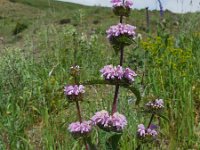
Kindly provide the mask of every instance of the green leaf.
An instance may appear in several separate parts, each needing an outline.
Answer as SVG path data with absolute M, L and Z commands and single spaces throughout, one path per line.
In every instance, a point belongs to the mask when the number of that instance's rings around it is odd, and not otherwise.
M 157 114 L 158 116 L 167 121 L 170 122 L 168 118 L 165 116 L 161 114 Z
M 119 150 L 119 141 L 122 135 L 123 134 L 115 134 L 113 135 L 107 139 L 106 144 L 105 142 L 106 146 L 106 150 Z
M 91 137 L 86 137 L 88 138 L 84 139 L 88 145 L 89 149 L 90 150 L 97 150 L 97 146 L 96 145 L 92 143 L 92 141 Z

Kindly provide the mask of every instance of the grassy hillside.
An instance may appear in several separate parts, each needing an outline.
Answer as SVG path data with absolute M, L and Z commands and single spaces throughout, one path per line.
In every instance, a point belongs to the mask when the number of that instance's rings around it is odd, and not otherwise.
M 75 62 L 81 66 L 81 81 L 96 79 L 101 79 L 99 71 L 104 65 L 111 64 L 118 64 L 118 57 L 106 38 L 105 32 L 108 27 L 117 23 L 119 19 L 112 12 L 111 8 L 90 7 L 68 3 L 58 2 L 50 0 L 0 0 L 0 121 L 0 149 L 68 149 L 84 149 L 80 146 L 81 141 L 75 141 L 67 130 L 68 124 L 77 120 L 75 106 L 67 101 L 63 93 L 63 86 L 72 82 L 69 73 L 69 69 Z M 200 149 L 200 122 L 200 82 L 199 78 L 200 74 L 200 63 L 199 59 L 200 53 L 200 13 L 176 14 L 166 11 L 163 19 L 161 19 L 158 11 L 150 11 L 150 25 L 148 31 L 146 27 L 146 21 L 145 10 L 132 10 L 131 15 L 125 22 L 135 25 L 138 33 L 142 35 L 141 40 L 138 39 L 136 44 L 125 49 L 125 60 L 124 65 L 136 70 L 138 77 L 135 84 L 142 94 L 142 100 L 139 106 L 134 105 L 135 95 L 120 87 L 120 101 L 119 110 L 127 117 L 128 125 L 120 141 L 120 146 L 122 150 L 136 149 L 138 143 L 136 136 L 137 125 L 143 122 L 147 124 L 150 118 L 149 114 L 140 113 L 143 105 L 152 97 L 157 96 L 163 98 L 165 102 L 165 108 L 164 115 L 169 121 L 156 119 L 156 123 L 160 124 L 160 132 L 158 144 L 143 145 L 143 149 Z M 104 109 L 110 110 L 110 104 L 112 103 L 114 86 L 94 85 L 86 86 L 86 93 L 84 101 L 80 103 L 84 119 L 89 119 L 95 112 Z M 100 138 L 102 140 L 97 142 L 100 149 L 104 149 L 103 143 L 105 138 L 103 133 L 94 128 L 92 135 L 95 141 Z

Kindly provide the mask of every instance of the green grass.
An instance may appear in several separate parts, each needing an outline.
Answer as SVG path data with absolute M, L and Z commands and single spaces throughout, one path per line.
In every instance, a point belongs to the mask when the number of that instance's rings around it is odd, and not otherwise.
M 75 141 L 67 131 L 68 124 L 77 120 L 75 106 L 67 101 L 63 93 L 63 89 L 64 85 L 71 82 L 69 71 L 70 66 L 76 61 L 81 67 L 81 81 L 96 79 L 100 78 L 99 69 L 108 64 L 118 64 L 118 57 L 106 39 L 105 31 L 109 26 L 118 22 L 118 18 L 114 16 L 110 8 L 89 7 L 68 3 L 40 0 L 31 1 L 27 0 L 16 0 L 16 4 L 8 2 L 4 5 L 0 5 L 0 36 L 4 38 L 0 48 L 0 149 L 75 149 L 84 149 L 80 141 Z M 200 44 L 199 13 L 181 15 L 165 12 L 166 26 L 163 22 L 159 27 L 159 13 L 155 11 L 151 12 L 151 24 L 149 33 L 144 32 L 145 24 L 145 10 L 133 10 L 130 18 L 125 21 L 138 27 L 137 32 L 142 34 L 143 39 L 135 45 L 125 48 L 125 61 L 124 65 L 136 70 L 139 76 L 135 84 L 141 91 L 143 98 L 139 106 L 135 106 L 134 102 L 135 98 L 134 94 L 124 88 L 120 88 L 119 107 L 120 113 L 127 115 L 128 125 L 120 141 L 120 145 L 122 150 L 133 149 L 137 148 L 136 131 L 137 125 L 141 123 L 148 123 L 150 116 L 147 114 L 138 113 L 144 103 L 145 104 L 151 96 L 158 96 L 164 99 L 166 105 L 164 115 L 169 119 L 169 123 L 161 118 L 160 127 L 160 148 L 157 144 L 143 145 L 143 149 L 200 149 L 200 127 L 199 123 L 200 93 L 200 82 L 199 78 L 200 74 L 200 63 L 199 59 L 200 53 Z M 82 114 L 85 119 L 89 119 L 97 110 L 110 109 L 112 103 L 114 86 L 96 85 L 86 87 L 86 95 L 84 100 L 81 104 Z M 18 22 L 27 24 L 28 28 L 15 36 L 11 35 Z M 99 143 L 103 143 L 106 135 L 95 128 L 92 133 L 94 140 L 100 139 Z M 64 25 L 59 24 L 60 19 L 71 19 L 71 23 Z M 168 37 L 173 38 L 171 44 L 167 43 Z M 93 20 L 99 20 L 99 24 L 93 24 Z M 100 149 L 103 149 L 103 144 L 99 144 Z M 74 59 L 74 51 L 78 52 Z M 141 85 L 142 75 L 144 74 L 143 82 Z M 156 118 L 154 123 L 159 123 Z

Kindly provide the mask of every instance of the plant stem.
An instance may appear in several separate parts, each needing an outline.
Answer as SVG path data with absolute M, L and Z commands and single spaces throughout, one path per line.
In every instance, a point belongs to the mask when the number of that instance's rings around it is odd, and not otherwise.
M 80 123 L 82 123 L 82 119 L 81 114 L 79 103 L 77 100 L 76 103 L 77 112 Z
M 115 90 L 114 98 L 112 108 L 112 116 L 117 110 L 117 106 L 118 98 L 119 88 L 119 84 L 117 84 Z
M 147 128 L 149 128 L 153 120 L 154 116 L 154 115 L 153 113 L 151 117 Z
M 85 138 L 84 137 L 84 142 L 86 150 L 89 150 L 89 148 Z
M 123 44 L 120 48 L 120 66 L 124 65 L 123 64 L 123 57 L 124 53 L 123 55 L 124 51 L 124 47 Z
M 119 84 L 116 84 L 114 98 L 112 108 L 112 116 L 117 110 L 118 97 L 119 91 Z M 123 59 L 124 47 L 122 44 L 120 47 L 120 66 L 124 65 L 123 64 Z M 123 16 L 120 16 L 120 23 L 124 22 L 123 21 Z
M 123 20 L 123 16 L 120 16 L 120 22 L 121 24 Z
M 80 124 L 81 123 L 82 123 L 81 111 L 80 108 L 79 103 L 80 102 L 76 101 L 77 112 Z M 89 149 L 86 139 L 84 137 L 83 141 L 85 145 L 86 150 L 90 150 Z

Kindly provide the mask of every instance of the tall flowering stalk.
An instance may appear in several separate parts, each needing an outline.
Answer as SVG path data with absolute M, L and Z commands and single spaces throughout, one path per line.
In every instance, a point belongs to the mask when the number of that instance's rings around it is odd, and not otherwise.
M 95 126 L 96 125 L 101 129 L 105 131 L 110 132 L 110 131 L 118 133 L 122 133 L 127 124 L 127 122 L 126 117 L 122 114 L 119 113 L 117 108 L 118 106 L 118 100 L 120 84 L 125 83 L 126 85 L 130 85 L 134 82 L 135 78 L 137 75 L 132 69 L 128 68 L 123 68 L 124 54 L 124 50 L 125 46 L 132 44 L 135 37 L 136 33 L 135 34 L 136 27 L 128 24 L 124 24 L 123 21 L 124 17 L 128 17 L 130 13 L 130 8 L 133 4 L 131 0 L 110 0 L 113 5 L 113 11 L 115 15 L 119 16 L 119 22 L 117 25 L 113 25 L 106 31 L 108 40 L 113 47 L 117 54 L 120 53 L 119 60 L 119 65 L 115 66 L 111 64 L 109 65 L 104 66 L 100 71 L 102 75 L 102 76 L 107 83 L 114 84 L 115 86 L 114 99 L 113 97 L 112 109 L 110 113 L 108 111 L 104 110 L 95 113 L 95 114 L 91 119 L 91 120 Z M 121 134 L 115 134 L 108 139 L 108 143 L 111 145 L 112 149 L 118 149 L 118 141 L 115 141 L 120 139 Z M 110 144 L 109 142 L 111 141 L 112 141 Z
M 132 78 L 136 76 L 135 72 L 128 68 L 127 68 L 125 73 L 123 73 L 122 69 L 124 53 L 124 47 L 131 44 L 133 39 L 134 38 L 136 33 L 135 32 L 136 27 L 132 26 L 128 24 L 123 24 L 123 19 L 124 17 L 128 17 L 130 13 L 130 8 L 133 4 L 131 0 L 112 0 L 111 2 L 113 5 L 113 11 L 118 17 L 119 15 L 119 24 L 111 26 L 106 32 L 107 32 L 107 37 L 112 45 L 115 47 L 118 47 L 120 52 L 120 58 L 119 65 L 116 69 L 115 74 L 118 75 L 118 79 L 121 79 L 123 75 L 126 77 L 130 76 L 125 74 L 130 70 L 131 73 L 132 71 Z M 116 83 L 114 97 L 112 107 L 112 115 L 117 112 L 118 98 L 120 85 Z M 107 72 L 105 71 L 104 70 L 103 75 Z
M 83 101 L 85 91 L 85 87 L 78 81 L 80 73 L 79 70 L 79 66 L 73 66 L 71 69 L 71 74 L 74 79 L 74 85 L 65 85 L 64 92 L 69 101 L 69 102 L 73 102 L 76 104 L 77 114 L 79 121 L 73 122 L 68 126 L 68 130 L 70 131 L 74 138 L 82 138 L 85 144 L 86 150 L 91 149 L 96 149 L 94 145 L 88 139 L 93 126 L 97 126 L 104 131 L 112 133 L 114 132 L 116 133 L 108 138 L 106 144 L 113 149 L 118 150 L 118 142 L 124 130 L 128 123 L 126 117 L 118 112 L 118 99 L 120 86 L 126 87 L 133 90 L 136 97 L 140 99 L 140 95 L 138 91 L 130 87 L 134 82 L 137 75 L 133 70 L 127 67 L 123 67 L 124 55 L 124 50 L 125 46 L 132 44 L 136 35 L 136 27 L 128 24 L 124 24 L 123 21 L 124 18 L 129 16 L 131 8 L 133 4 L 131 0 L 110 0 L 113 5 L 113 11 L 115 15 L 119 16 L 119 23 L 110 27 L 106 32 L 108 40 L 113 47 L 117 54 L 119 54 L 119 64 L 117 65 L 109 64 L 111 65 L 105 65 L 100 71 L 104 82 L 99 82 L 99 84 L 106 84 L 115 85 L 115 89 L 111 113 L 106 110 L 97 111 L 94 116 L 88 121 L 83 120 L 81 115 L 81 111 L 79 101 Z M 137 134 L 139 139 L 145 142 L 151 141 L 157 138 L 158 132 L 158 126 L 152 124 L 155 115 L 159 115 L 164 108 L 164 104 L 162 99 L 157 99 L 147 103 L 145 106 L 145 112 L 152 114 L 149 122 L 146 128 L 144 124 L 139 124 L 138 127 Z M 95 80 L 94 84 L 98 84 Z M 90 85 L 94 83 L 91 82 Z M 141 146 L 139 144 L 138 148 Z
M 89 150 L 88 143 L 87 145 L 86 138 L 90 133 L 92 129 L 92 126 L 91 121 L 85 121 L 82 119 L 80 106 L 78 102 L 83 100 L 83 95 L 85 92 L 85 88 L 84 86 L 79 84 L 78 78 L 80 69 L 79 66 L 73 66 L 72 65 L 70 73 L 74 79 L 74 85 L 66 85 L 64 88 L 64 92 L 70 103 L 71 102 L 75 102 L 77 111 L 77 114 L 79 121 L 71 123 L 68 127 L 69 133 L 70 131 L 72 135 L 75 139 L 76 138 L 82 137 L 85 144 L 86 150 Z

